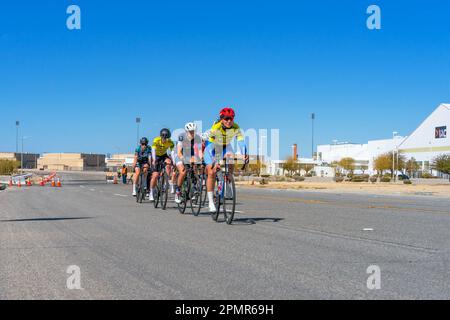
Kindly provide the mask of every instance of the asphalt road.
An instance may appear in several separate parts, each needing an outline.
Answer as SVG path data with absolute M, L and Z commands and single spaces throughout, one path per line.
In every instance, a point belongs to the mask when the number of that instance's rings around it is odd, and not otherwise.
M 398 196 L 389 197 L 290 191 L 238 189 L 238 212 L 234 225 L 213 222 L 206 212 L 197 217 L 179 214 L 171 202 L 168 210 L 154 209 L 150 202 L 138 205 L 130 195 L 130 186 L 107 184 L 103 181 L 80 179 L 60 188 L 43 187 L 11 188 L 0 193 L 0 299 L 450 299 L 450 200 L 423 196 L 412 197 Z M 80 268 L 81 289 L 68 290 L 67 285 L 67 268 L 73 264 Z M 367 267 L 377 265 L 380 271 L 380 289 L 367 289 Z

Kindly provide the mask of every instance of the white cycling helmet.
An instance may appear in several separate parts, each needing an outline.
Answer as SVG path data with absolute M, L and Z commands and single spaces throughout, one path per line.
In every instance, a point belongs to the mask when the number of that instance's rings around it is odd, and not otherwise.
M 195 131 L 196 129 L 196 124 L 192 122 L 188 122 L 187 124 L 186 122 L 185 129 L 187 131 Z
M 202 139 L 205 141 L 209 140 L 211 136 L 211 132 L 212 131 L 209 130 L 205 131 L 202 135 Z

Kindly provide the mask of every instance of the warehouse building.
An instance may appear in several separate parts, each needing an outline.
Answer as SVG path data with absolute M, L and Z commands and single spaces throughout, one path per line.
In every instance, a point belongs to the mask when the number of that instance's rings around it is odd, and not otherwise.
M 20 164 L 23 160 L 23 169 L 35 169 L 37 165 L 37 159 L 38 159 L 40 155 L 38 154 L 28 153 L 24 153 L 4 152 L 0 152 L 0 160 L 14 160 L 19 162 Z
M 450 127 L 450 104 L 441 104 L 407 137 L 398 136 L 394 135 L 392 139 L 372 140 L 365 144 L 343 143 L 317 146 L 318 164 L 327 165 L 346 157 L 354 158 L 356 163 L 356 168 L 364 169 L 364 164 L 366 164 L 367 173 L 374 174 L 374 159 L 380 155 L 388 152 L 397 151 L 408 159 L 414 158 L 419 165 L 422 172 L 429 172 L 435 175 L 444 176 L 437 172 L 433 172 L 430 166 L 434 158 L 442 154 L 450 154 L 450 140 L 447 134 L 447 128 Z
M 99 154 L 71 153 L 44 153 L 37 161 L 37 165 L 39 169 L 43 170 L 68 171 L 104 171 L 106 167 L 105 160 L 105 155 Z

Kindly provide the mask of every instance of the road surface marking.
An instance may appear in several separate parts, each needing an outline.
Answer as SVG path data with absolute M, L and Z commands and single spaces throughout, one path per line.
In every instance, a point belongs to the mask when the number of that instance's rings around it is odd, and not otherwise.
M 364 228 L 363 231 L 374 231 L 374 229 L 372 228 Z
M 115 196 L 128 197 L 128 195 L 116 194 L 114 194 Z
M 95 191 L 95 189 L 88 189 L 91 191 Z

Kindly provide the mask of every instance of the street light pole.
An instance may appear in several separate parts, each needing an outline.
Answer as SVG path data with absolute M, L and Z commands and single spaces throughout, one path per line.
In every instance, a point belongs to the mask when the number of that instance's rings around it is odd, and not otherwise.
M 392 173 L 394 182 L 396 181 L 396 177 L 394 172 L 395 170 L 395 153 L 396 147 L 395 136 L 399 133 L 394 131 L 393 134 L 393 144 L 394 142 L 393 151 L 393 156 L 392 158 L 393 162 Z
M 21 172 L 23 175 L 23 162 L 24 146 L 24 140 L 32 137 L 28 136 L 22 136 L 21 141 L 22 142 L 21 145 Z
M 18 144 L 19 144 L 18 139 L 19 139 L 18 136 L 20 122 L 18 121 L 16 121 L 16 152 L 17 154 L 19 150 L 17 149 L 19 149 Z
M 137 131 L 137 144 L 139 144 L 139 127 L 141 120 L 141 118 L 140 117 L 136 117 Z
M 312 146 L 311 144 L 312 152 L 312 158 L 314 161 L 314 125 L 315 113 L 313 113 L 311 114 L 312 126 Z

